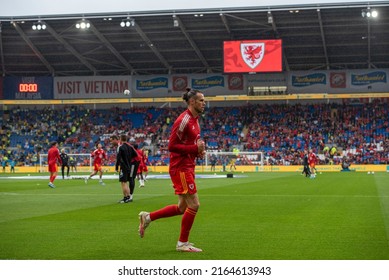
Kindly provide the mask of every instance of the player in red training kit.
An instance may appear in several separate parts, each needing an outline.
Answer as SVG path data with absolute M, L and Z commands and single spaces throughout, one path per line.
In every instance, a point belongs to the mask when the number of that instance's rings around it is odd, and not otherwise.
M 142 171 L 144 176 L 144 181 L 147 181 L 148 169 L 147 165 L 148 163 L 148 152 L 146 148 L 144 146 L 142 149 L 143 153 L 142 162 L 143 162 L 142 167 L 143 167 Z
M 138 148 L 138 144 L 135 143 L 133 146 L 136 150 L 138 155 L 139 163 L 138 168 L 136 174 L 136 176 L 139 182 L 139 187 L 143 187 L 145 186 L 145 182 L 143 174 L 144 167 L 143 166 L 144 163 L 143 160 L 144 155 L 143 150 Z
M 178 195 L 178 204 L 170 205 L 155 211 L 149 213 L 143 211 L 139 213 L 139 217 L 140 221 L 139 230 L 140 237 L 143 238 L 146 229 L 152 221 L 162 218 L 170 217 L 178 215 L 182 215 L 180 236 L 176 246 L 176 251 L 187 252 L 202 252 L 202 250 L 193 246 L 193 244 L 188 241 L 190 232 L 200 205 L 195 182 L 195 162 L 197 157 L 203 157 L 205 154 L 205 145 L 204 141 L 200 139 L 200 128 L 198 118 L 204 112 L 205 104 L 204 94 L 196 90 L 187 89 L 183 96 L 183 100 L 187 103 L 188 107 L 177 119 L 174 123 L 169 140 L 168 148 L 170 153 L 170 158 L 169 173 L 175 190 L 175 194 Z
M 58 143 L 55 141 L 51 143 L 51 146 L 48 152 L 48 170 L 50 173 L 50 180 L 48 184 L 49 187 L 54 188 L 55 188 L 54 181 L 57 175 L 58 169 L 57 162 L 61 164 L 62 166 L 62 163 L 59 150 L 58 147 Z
M 89 179 L 90 179 L 99 172 L 99 182 L 101 185 L 105 185 L 105 184 L 102 180 L 102 176 L 103 172 L 102 167 L 102 163 L 103 159 L 107 159 L 107 155 L 105 151 L 102 149 L 102 145 L 100 143 L 97 145 L 97 149 L 92 152 L 93 161 L 94 171 L 88 176 L 90 177 L 85 178 L 85 183 L 87 183 Z
M 315 178 L 316 176 L 316 170 L 315 166 L 317 162 L 317 157 L 315 153 L 314 153 L 312 149 L 309 150 L 308 159 L 308 163 L 310 168 L 310 172 L 311 172 L 310 178 Z

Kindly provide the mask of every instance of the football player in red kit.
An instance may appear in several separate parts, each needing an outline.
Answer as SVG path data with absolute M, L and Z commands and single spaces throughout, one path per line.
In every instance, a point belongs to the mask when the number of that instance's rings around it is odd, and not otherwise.
M 312 149 L 309 150 L 308 159 L 308 163 L 310 168 L 310 172 L 311 172 L 310 178 L 315 178 L 316 176 L 316 169 L 315 167 L 318 159 L 316 155 L 313 151 Z
M 60 155 L 60 153 L 58 147 L 58 143 L 55 141 L 51 143 L 51 146 L 48 152 L 48 170 L 50 173 L 50 177 L 49 181 L 48 186 L 52 188 L 55 188 L 54 181 L 57 175 L 58 169 L 57 163 L 60 163 L 62 166 L 62 161 Z
M 102 168 L 103 159 L 107 159 L 107 155 L 105 151 L 102 149 L 102 145 L 100 143 L 97 145 L 97 149 L 94 150 L 91 155 L 93 158 L 93 164 L 94 168 L 93 172 L 88 176 L 90 177 L 85 178 L 85 183 L 87 183 L 89 179 L 90 179 L 99 172 L 99 182 L 101 185 L 105 185 L 103 181 L 102 180 L 103 171 Z
M 204 112 L 205 106 L 204 94 L 196 90 L 188 89 L 183 95 L 183 99 L 186 103 L 188 107 L 175 121 L 170 135 L 168 147 L 170 154 L 169 172 L 175 193 L 178 197 L 178 204 L 169 205 L 155 211 L 149 212 L 143 211 L 139 213 L 140 222 L 139 229 L 140 238 L 144 237 L 145 230 L 151 222 L 159 219 L 178 215 L 182 215 L 180 235 L 176 247 L 176 251 L 187 252 L 203 252 L 200 248 L 194 247 L 193 243 L 189 243 L 189 235 L 200 205 L 195 182 L 195 163 L 197 157 L 204 157 L 205 153 L 205 143 L 200 137 L 199 116 Z
M 144 163 L 143 158 L 144 157 L 143 150 L 138 148 L 138 144 L 134 143 L 133 146 L 136 150 L 138 155 L 139 161 L 140 159 L 139 164 L 136 174 L 136 176 L 139 182 L 139 187 L 143 187 L 145 186 L 145 182 L 143 174 L 144 167 L 143 166 Z

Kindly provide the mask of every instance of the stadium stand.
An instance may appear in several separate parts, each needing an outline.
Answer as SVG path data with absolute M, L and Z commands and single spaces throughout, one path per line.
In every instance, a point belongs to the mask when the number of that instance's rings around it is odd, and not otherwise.
M 342 157 L 347 156 L 352 164 L 389 164 L 389 110 L 386 102 L 376 102 L 361 104 L 297 104 L 293 105 L 281 104 L 257 104 L 240 107 L 210 107 L 201 119 L 203 136 L 206 140 L 208 150 L 221 151 L 231 151 L 235 146 L 241 151 L 263 151 L 267 164 L 288 165 L 301 165 L 301 150 L 311 148 L 318 154 L 322 164 L 340 164 Z M 109 135 L 127 133 L 131 141 L 149 149 L 149 162 L 153 165 L 167 165 L 169 161 L 167 147 L 172 121 L 177 117 L 179 110 L 172 108 L 136 107 L 128 109 L 115 107 L 108 109 L 91 110 L 81 107 L 72 106 L 59 109 L 28 109 L 16 108 L 1 113 L 2 126 L 0 133 L 1 144 L 0 161 L 15 159 L 18 165 L 36 165 L 40 153 L 46 152 L 51 141 L 56 140 L 71 153 L 90 153 L 98 142 L 102 143 L 108 152 L 110 165 L 114 164 L 115 150 L 109 147 Z M 330 155 L 327 151 L 332 147 L 336 147 L 336 155 Z

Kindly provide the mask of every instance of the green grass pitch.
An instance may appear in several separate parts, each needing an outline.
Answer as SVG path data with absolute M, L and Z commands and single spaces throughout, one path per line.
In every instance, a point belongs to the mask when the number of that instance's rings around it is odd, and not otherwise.
M 136 188 L 134 202 L 127 204 L 117 204 L 121 197 L 121 190 L 117 179 L 105 180 L 107 186 L 100 186 L 96 180 L 92 180 L 86 186 L 83 180 L 56 180 L 57 189 L 50 189 L 47 185 L 47 180 L 28 179 L 6 179 L 3 173 L 0 179 L 0 259 L 5 260 L 162 260 L 312 260 L 389 260 L 389 173 L 370 174 L 353 172 L 347 173 L 325 173 L 318 175 L 316 179 L 308 179 L 296 173 L 235 173 L 244 177 L 209 179 L 198 178 L 197 183 L 201 205 L 189 239 L 205 252 L 195 254 L 181 253 L 175 251 L 181 220 L 180 216 L 154 221 L 148 229 L 143 240 L 138 235 L 138 213 L 143 210 L 152 211 L 177 202 L 169 179 L 150 179 L 144 188 Z

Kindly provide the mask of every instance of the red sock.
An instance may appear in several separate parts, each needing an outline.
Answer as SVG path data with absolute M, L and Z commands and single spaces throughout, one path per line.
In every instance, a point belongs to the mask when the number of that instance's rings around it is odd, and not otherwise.
M 150 213 L 150 217 L 151 221 L 157 220 L 157 219 L 169 217 L 183 214 L 179 211 L 178 205 L 169 205 L 156 211 Z
M 51 184 L 53 182 L 53 178 L 52 180 L 53 176 L 51 174 L 49 179 Z
M 187 242 L 189 238 L 189 234 L 195 219 L 197 212 L 196 210 L 189 208 L 187 208 L 182 218 L 181 227 L 181 229 L 179 241 L 183 242 Z

